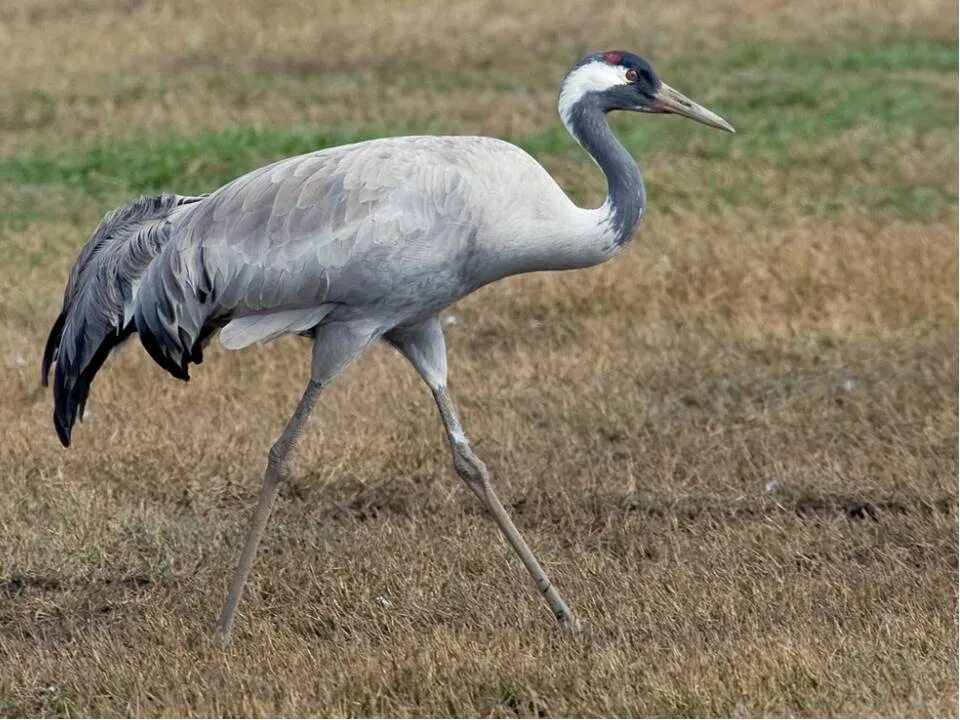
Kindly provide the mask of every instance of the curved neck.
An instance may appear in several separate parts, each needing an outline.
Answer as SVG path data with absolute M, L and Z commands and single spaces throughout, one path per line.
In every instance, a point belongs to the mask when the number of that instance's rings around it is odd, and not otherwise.
M 632 237 L 642 216 L 646 203 L 645 187 L 639 167 L 611 130 L 608 123 L 605 110 L 597 93 L 588 93 L 570 107 L 564 107 L 561 99 L 560 113 L 565 126 L 578 143 L 587 151 L 604 172 L 608 186 L 607 198 L 601 210 L 606 212 L 605 221 L 615 233 L 614 245 L 618 248 L 626 244 Z

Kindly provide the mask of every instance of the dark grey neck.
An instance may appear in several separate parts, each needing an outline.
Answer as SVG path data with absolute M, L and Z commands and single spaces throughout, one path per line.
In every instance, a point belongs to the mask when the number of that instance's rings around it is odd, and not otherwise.
M 646 205 L 646 195 L 642 176 L 636 162 L 615 136 L 609 126 L 601 94 L 589 93 L 574 105 L 563 119 L 568 129 L 583 148 L 594 158 L 605 174 L 608 185 L 607 205 L 611 213 L 609 221 L 616 234 L 615 244 L 619 247 L 625 244 L 632 238 Z

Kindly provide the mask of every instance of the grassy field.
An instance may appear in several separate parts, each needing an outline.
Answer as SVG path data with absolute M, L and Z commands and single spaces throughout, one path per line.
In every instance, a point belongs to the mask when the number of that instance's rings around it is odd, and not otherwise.
M 591 0 L 401 0 L 384 5 L 353 2 L 21 0 L 0 9 L 0 497 L 0 715 L 957 715 L 957 30 L 955 5 L 941 0 L 614 3 Z M 636 241 L 617 261 L 588 271 L 521 276 L 484 289 L 447 312 L 452 385 L 478 452 L 491 465 L 500 496 L 587 628 L 575 641 L 562 637 L 515 557 L 454 474 L 427 389 L 396 353 L 383 347 L 363 357 L 322 399 L 298 456 L 296 481 L 284 489 L 244 600 L 234 645 L 223 652 L 209 636 L 259 484 L 266 453 L 308 379 L 309 347 L 297 338 L 230 354 L 215 345 L 188 385 L 171 380 L 134 345 L 106 364 L 69 452 L 58 447 L 51 423 L 52 400 L 38 385 L 39 357 L 76 252 L 103 213 L 141 193 L 206 191 L 267 160 L 384 133 L 459 133 L 503 136 L 532 152 L 581 204 L 599 202 L 604 180 L 556 119 L 556 87 L 566 68 L 587 51 L 620 47 L 646 55 L 667 82 L 723 115 L 739 129 L 733 137 L 673 118 L 621 116 L 614 125 L 647 174 L 650 208 Z

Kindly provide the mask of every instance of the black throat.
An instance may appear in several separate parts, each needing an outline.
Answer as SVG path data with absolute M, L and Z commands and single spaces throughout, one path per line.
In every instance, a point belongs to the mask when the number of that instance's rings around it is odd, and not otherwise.
M 568 116 L 563 118 L 568 129 L 581 146 L 590 154 L 604 172 L 608 186 L 607 203 L 611 212 L 609 221 L 616 234 L 615 245 L 622 246 L 631 239 L 639 223 L 646 204 L 646 195 L 642 176 L 636 163 L 611 130 L 606 116 L 607 110 L 601 93 L 586 93 L 570 110 Z

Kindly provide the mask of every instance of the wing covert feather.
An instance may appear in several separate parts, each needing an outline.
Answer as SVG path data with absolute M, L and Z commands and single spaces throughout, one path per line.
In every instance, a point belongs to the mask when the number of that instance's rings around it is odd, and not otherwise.
M 205 199 L 176 229 L 170 253 L 176 253 L 187 285 L 204 289 L 212 315 L 231 317 L 316 306 L 323 303 L 361 304 L 389 296 L 391 287 L 416 287 L 424 293 L 423 275 L 443 275 L 442 292 L 456 295 L 456 274 L 462 270 L 462 261 L 484 224 L 494 222 L 505 206 L 515 202 L 516 186 L 549 177 L 535 161 L 513 145 L 489 138 L 406 137 L 377 140 L 323 150 L 273 163 L 232 181 Z
M 204 274 L 212 280 L 212 293 L 220 309 L 240 314 L 314 305 L 328 301 L 339 301 L 337 280 L 351 264 L 392 257 L 402 272 L 405 250 L 410 243 L 443 241 L 453 253 L 457 234 L 466 237 L 482 218 L 481 191 L 484 175 L 476 165 L 485 161 L 495 143 L 483 138 L 395 138 L 330 149 L 284 160 L 244 175 L 211 195 L 178 229 L 176 249 L 188 266 L 187 276 Z M 473 156 L 464 150 L 471 140 L 479 146 Z

